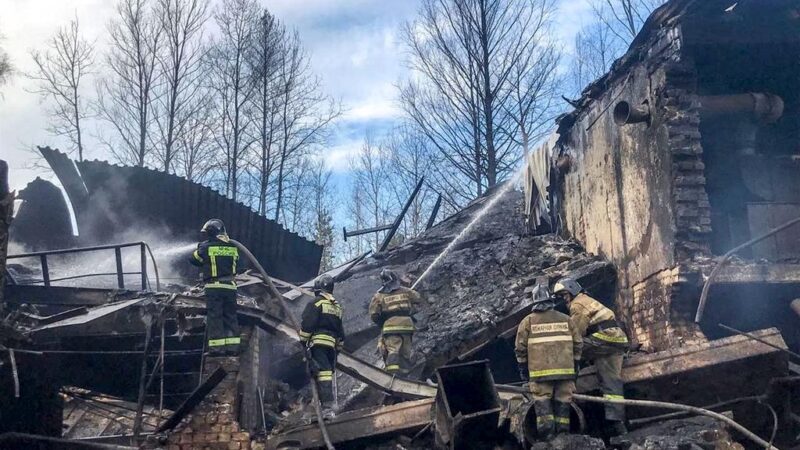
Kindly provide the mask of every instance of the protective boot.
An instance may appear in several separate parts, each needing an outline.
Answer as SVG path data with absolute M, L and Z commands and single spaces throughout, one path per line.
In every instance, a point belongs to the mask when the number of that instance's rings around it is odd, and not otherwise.
M 534 401 L 534 405 L 537 421 L 537 435 L 540 440 L 545 441 L 551 440 L 555 435 L 555 424 L 552 403 L 548 400 L 546 401 Z
M 619 420 L 608 420 L 606 425 L 610 437 L 621 436 L 619 435 L 627 434 L 628 431 L 624 422 Z
M 570 419 L 571 409 L 570 404 L 556 401 L 554 403 L 555 428 L 556 434 L 566 434 L 570 432 Z

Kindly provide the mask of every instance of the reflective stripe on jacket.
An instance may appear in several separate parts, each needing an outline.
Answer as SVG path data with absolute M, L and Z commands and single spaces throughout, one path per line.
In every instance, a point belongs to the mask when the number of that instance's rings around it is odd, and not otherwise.
M 382 334 L 412 334 L 416 330 L 411 316 L 415 313 L 420 302 L 420 296 L 416 291 L 404 287 L 400 287 L 388 293 L 378 292 L 373 296 L 369 306 L 369 312 L 371 320 L 382 327 Z
M 222 235 L 218 236 L 199 243 L 196 250 L 192 254 L 190 261 L 193 265 L 200 267 L 205 288 L 216 289 L 223 289 L 236 290 L 236 284 L 234 280 L 236 272 L 239 256 L 237 247 L 233 244 L 227 241 L 227 236 Z
M 580 359 L 582 346 L 582 338 L 577 329 L 572 323 L 569 316 L 554 310 L 532 312 L 518 326 L 515 344 L 515 354 L 520 365 L 527 363 L 530 379 L 534 381 L 543 381 L 571 379 L 575 377 L 575 361 Z
M 302 341 L 308 343 L 313 346 L 317 345 L 335 348 L 343 343 L 344 339 L 344 331 L 342 323 L 342 308 L 332 295 L 321 291 L 317 298 L 312 302 L 308 303 L 302 314 L 300 337 Z
M 580 293 L 569 303 L 570 315 L 580 334 L 596 345 L 626 350 L 629 346 L 627 337 L 616 321 L 614 312 L 595 299 L 584 293 Z

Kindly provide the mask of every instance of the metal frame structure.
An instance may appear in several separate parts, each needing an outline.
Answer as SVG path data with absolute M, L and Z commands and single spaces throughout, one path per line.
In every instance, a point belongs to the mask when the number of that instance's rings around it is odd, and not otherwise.
M 40 261 L 40 265 L 42 273 L 42 279 L 28 284 L 37 284 L 41 283 L 46 287 L 50 287 L 52 282 L 61 281 L 98 276 L 116 275 L 118 288 L 125 289 L 124 275 L 141 275 L 141 289 L 144 291 L 148 290 L 147 263 L 147 255 L 149 251 L 148 245 L 144 242 L 134 242 L 132 243 L 115 244 L 67 249 L 50 250 L 12 255 L 7 256 L 7 260 L 38 257 Z M 115 272 L 109 273 L 99 273 L 85 274 L 59 278 L 51 279 L 48 261 L 49 256 L 107 250 L 114 249 L 116 268 Z M 140 247 L 140 271 L 136 272 L 124 272 L 121 252 L 123 248 L 129 248 L 131 247 Z M 151 252 L 150 255 L 156 275 L 157 283 L 156 290 L 160 289 L 155 259 Z

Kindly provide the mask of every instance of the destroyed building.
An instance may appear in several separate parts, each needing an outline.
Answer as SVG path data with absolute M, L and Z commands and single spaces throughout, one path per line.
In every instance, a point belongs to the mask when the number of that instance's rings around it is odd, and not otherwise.
M 511 340 L 519 321 L 529 312 L 531 288 L 538 282 L 574 276 L 596 297 L 614 308 L 638 348 L 625 361 L 626 397 L 712 407 L 729 415 L 767 441 L 775 425 L 779 442 L 797 444 L 796 377 L 789 377 L 788 348 L 798 349 L 797 320 L 788 305 L 800 295 L 793 227 L 742 250 L 732 262 L 720 264 L 719 256 L 793 218 L 795 154 L 800 140 L 800 96 L 795 81 L 800 58 L 800 7 L 788 0 L 741 2 L 671 0 L 653 13 L 625 56 L 606 75 L 586 89 L 575 110 L 561 117 L 554 138 L 528 158 L 526 196 L 509 185 L 499 186 L 412 240 L 344 264 L 330 273 L 337 277 L 336 296 L 345 308 L 346 345 L 337 362 L 338 400 L 343 410 L 324 427 L 338 448 L 462 448 L 487 436 L 512 448 L 532 444 L 530 403 L 517 383 Z M 120 167 L 96 161 L 74 163 L 57 151 L 41 149 L 68 195 L 78 230 L 99 228 L 104 241 L 83 241 L 87 235 L 59 236 L 72 245 L 119 255 L 124 223 L 136 217 L 192 238 L 199 222 L 219 215 L 265 267 L 271 279 L 252 271 L 239 275 L 239 318 L 243 325 L 245 351 L 239 359 L 204 357 L 205 301 L 189 280 L 161 293 L 142 246 L 143 263 L 132 268 L 117 263 L 110 287 L 45 280 L 55 241 L 41 242 L 49 232 L 33 232 L 46 208 L 35 207 L 38 198 L 58 198 L 40 179 L 21 195 L 23 203 L 11 229 L 36 250 L 26 276 L 6 282 L 0 328 L 0 413 L 1 447 L 51 443 L 57 448 L 89 448 L 98 444 L 177 450 L 196 448 L 323 448 L 323 432 L 302 406 L 309 397 L 299 338 L 279 304 L 297 316 L 313 295 L 309 290 L 318 268 L 320 249 L 202 186 L 147 169 Z M 384 372 L 375 346 L 380 330 L 368 319 L 367 306 L 384 267 L 397 270 L 426 297 L 414 340 L 415 368 L 407 379 Z M 667 420 L 662 411 L 639 405 L 628 409 L 634 425 L 658 422 L 616 441 L 624 448 L 734 448 L 751 438 L 710 419 Z M 596 433 L 596 405 L 587 396 L 576 402 L 574 431 Z M 588 395 L 598 388 L 593 367 L 580 372 L 578 391 Z M 563 448 L 606 448 L 600 439 L 581 436 Z M 704 282 L 711 282 L 702 321 L 695 323 Z M 0 188 L 0 212 L 10 213 L 9 201 Z M 717 322 L 753 333 L 732 335 Z M 69 230 L 61 207 L 59 230 Z M 7 223 L 0 214 L 0 246 Z M 25 267 L 18 253 L 10 261 Z M 519 210 L 527 209 L 527 227 Z
M 654 12 L 627 52 L 607 74 L 586 88 L 573 111 L 560 118 L 555 136 L 530 158 L 538 173 L 529 173 L 530 184 L 538 184 L 527 205 L 538 227 L 555 228 L 580 242 L 588 251 L 607 258 L 618 270 L 615 304 L 636 340 L 649 349 L 662 350 L 730 335 L 718 322 L 747 331 L 777 326 L 793 348 L 800 344 L 799 318 L 790 308 L 791 301 L 800 296 L 798 250 L 800 227 L 788 228 L 737 252 L 737 259 L 721 268 L 712 281 L 704 311 L 698 311 L 699 297 L 716 259 L 733 248 L 800 216 L 800 188 L 796 185 L 800 147 L 800 90 L 797 75 L 800 65 L 800 10 L 795 2 L 774 0 L 751 2 L 673 0 Z

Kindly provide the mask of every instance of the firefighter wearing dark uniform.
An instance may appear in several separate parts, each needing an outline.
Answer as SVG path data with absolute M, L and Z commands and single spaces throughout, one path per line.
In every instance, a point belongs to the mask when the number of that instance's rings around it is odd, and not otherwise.
M 241 339 L 239 333 L 236 302 L 237 287 L 234 279 L 239 256 L 237 247 L 231 243 L 222 221 L 218 219 L 211 219 L 205 223 L 201 231 L 205 240 L 199 243 L 189 260 L 192 264 L 201 268 L 204 285 L 204 291 L 207 302 L 207 334 L 209 354 L 215 355 L 228 354 L 233 355 L 238 354 Z
M 415 331 L 414 322 L 412 318 L 419 306 L 421 299 L 420 295 L 414 290 L 401 286 L 399 278 L 395 272 L 388 269 L 383 269 L 380 275 L 383 286 L 373 297 L 369 306 L 369 312 L 371 320 L 381 327 L 382 333 L 378 344 L 378 348 L 384 360 L 385 370 L 391 373 L 407 373 L 411 368 L 412 363 L 411 354 L 412 337 Z
M 581 356 L 582 346 L 582 338 L 568 316 L 555 310 L 555 299 L 549 295 L 546 288 L 536 287 L 533 293 L 533 311 L 520 324 L 517 331 L 515 345 L 515 352 L 522 380 L 530 380 L 529 387 L 532 393 L 537 420 L 537 433 L 540 438 L 549 439 L 555 434 L 570 432 L 570 405 L 575 388 L 576 369 Z
M 624 387 L 621 375 L 623 357 L 629 346 L 628 338 L 616 320 L 614 312 L 586 293 L 576 280 L 565 278 L 556 283 L 554 290 L 555 295 L 567 302 L 573 323 L 583 338 L 584 349 L 583 354 L 585 360 L 592 361 L 595 366 L 604 396 L 609 399 L 624 399 Z M 624 405 L 606 404 L 605 409 L 605 418 L 610 432 L 616 435 L 626 433 Z
M 342 348 L 345 336 L 342 321 L 342 308 L 333 296 L 334 281 L 329 275 L 322 275 L 314 282 L 314 291 L 316 298 L 306 306 L 302 314 L 300 338 L 308 346 L 310 355 L 312 372 L 316 376 L 320 393 L 320 400 L 325 408 L 330 410 L 333 402 L 333 382 L 337 351 Z

